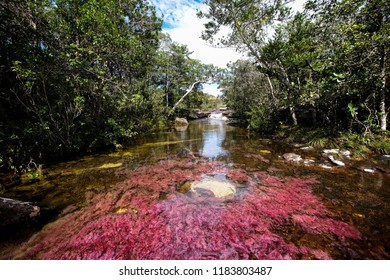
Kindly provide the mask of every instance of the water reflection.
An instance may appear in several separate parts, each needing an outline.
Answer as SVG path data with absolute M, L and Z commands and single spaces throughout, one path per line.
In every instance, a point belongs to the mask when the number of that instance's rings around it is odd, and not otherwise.
M 228 154 L 228 151 L 223 148 L 222 145 L 225 139 L 226 133 L 226 129 L 225 131 L 226 126 L 223 120 L 210 119 L 203 132 L 203 146 L 199 150 L 200 155 L 207 158 L 214 159 Z
M 334 218 L 355 225 L 365 236 L 365 241 L 352 243 L 346 250 L 353 249 L 354 255 L 346 251 L 336 252 L 335 258 L 388 258 L 390 249 L 383 240 L 390 240 L 389 210 L 390 180 L 388 176 L 379 172 L 370 175 L 351 168 L 338 168 L 330 171 L 315 167 L 288 164 L 280 158 L 286 152 L 304 153 L 299 148 L 295 149 L 290 145 L 269 140 L 263 140 L 258 137 L 249 137 L 246 130 L 224 125 L 224 120 L 210 119 L 192 121 L 187 129 L 182 131 L 169 131 L 147 135 L 122 151 L 85 157 L 78 160 L 59 164 L 45 169 L 42 177 L 37 181 L 24 183 L 14 188 L 2 191 L 1 196 L 33 202 L 41 207 L 43 213 L 51 211 L 55 214 L 67 206 L 72 205 L 70 209 L 78 209 L 86 206 L 92 194 L 105 193 L 116 188 L 116 184 L 126 179 L 121 171 L 131 171 L 143 166 L 157 166 L 162 161 L 167 159 L 179 161 L 178 172 L 183 171 L 183 164 L 180 160 L 193 160 L 190 172 L 198 171 L 206 176 L 201 178 L 194 188 L 213 192 L 215 196 L 219 196 L 219 191 L 225 187 L 222 183 L 227 183 L 226 172 L 231 170 L 237 181 L 241 178 L 233 172 L 239 167 L 246 172 L 259 172 L 265 176 L 264 183 L 269 184 L 273 182 L 270 178 L 316 178 L 318 182 L 313 188 L 313 192 L 327 208 Z M 296 241 L 297 245 L 307 244 L 320 248 L 323 240 L 315 241 L 312 235 L 303 235 L 301 230 L 293 227 L 284 227 L 278 233 L 291 242 Z M 201 157 L 206 158 L 209 165 L 220 164 L 225 168 L 223 173 L 212 174 L 214 181 L 205 175 L 210 169 L 202 169 L 198 163 L 204 161 Z M 0 258 L 6 256 L 6 246 L 16 246 L 28 236 L 10 241 L 8 235 L 2 241 L 0 233 Z M 187 197 L 181 195 L 173 200 L 184 208 L 171 214 L 187 217 L 186 212 L 194 210 L 182 201 Z M 196 208 L 198 204 L 191 204 L 200 215 L 204 214 L 205 207 Z M 30 231 L 27 235 L 40 230 L 41 223 L 33 228 L 29 225 Z M 318 154 L 306 152 L 305 157 L 317 157 Z M 225 191 L 235 193 L 234 188 L 228 185 Z M 166 198 L 166 192 L 161 192 L 156 196 Z M 249 193 L 249 189 L 242 189 L 238 186 L 237 193 L 243 190 Z M 43 217 L 42 224 L 50 220 Z M 166 172 L 166 165 L 159 172 Z M 170 181 L 172 174 L 168 172 Z M 17 231 L 23 233 L 26 229 Z M 193 186 L 187 182 L 189 187 Z

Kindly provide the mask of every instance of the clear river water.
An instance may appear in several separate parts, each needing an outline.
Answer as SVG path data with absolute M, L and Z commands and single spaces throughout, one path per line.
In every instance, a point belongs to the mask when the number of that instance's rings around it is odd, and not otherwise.
M 355 168 L 351 162 L 345 167 L 322 168 L 320 164 L 289 163 L 283 159 L 282 154 L 294 152 L 309 160 L 320 160 L 320 151 L 266 139 L 250 134 L 247 130 L 226 125 L 222 119 L 204 119 L 190 122 L 189 128 L 152 134 L 138 139 L 136 144 L 119 151 L 88 156 L 44 168 L 42 176 L 35 180 L 24 179 L 17 187 L 2 191 L 0 196 L 34 203 L 41 208 L 41 215 L 31 221 L 3 229 L 0 236 L 0 259 L 389 259 L 390 245 L 390 177 L 382 172 L 367 173 Z

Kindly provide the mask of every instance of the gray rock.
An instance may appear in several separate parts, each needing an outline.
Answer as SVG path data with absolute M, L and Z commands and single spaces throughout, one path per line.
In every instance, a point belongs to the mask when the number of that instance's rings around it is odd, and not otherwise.
M 315 161 L 310 159 L 304 159 L 303 163 L 306 165 L 314 165 L 315 163 Z
M 339 154 L 340 152 L 340 150 L 338 149 L 324 149 L 323 152 L 323 154 Z
M 293 153 L 285 153 L 284 155 L 283 153 L 283 158 L 287 161 L 298 162 L 302 161 L 302 157 L 300 155 Z
M 345 163 L 339 160 L 336 160 L 333 155 L 329 155 L 328 157 L 330 161 L 334 164 L 338 166 L 345 166 Z
M 331 149 L 324 149 L 322 153 L 325 156 L 332 154 L 333 155 L 341 155 L 348 158 L 351 156 L 351 152 L 347 150 Z
M 348 158 L 351 156 L 351 152 L 347 150 L 344 150 L 340 152 L 342 155 Z
M 304 146 L 306 147 L 302 147 L 299 149 L 304 150 L 311 150 L 315 148 L 312 146 Z

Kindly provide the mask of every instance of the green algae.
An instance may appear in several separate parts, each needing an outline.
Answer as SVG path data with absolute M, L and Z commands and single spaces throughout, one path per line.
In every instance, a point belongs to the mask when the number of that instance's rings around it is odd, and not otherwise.
M 202 139 L 200 138 L 198 139 L 183 140 L 171 141 L 166 141 L 162 142 L 150 143 L 143 144 L 144 147 L 152 147 L 161 146 L 174 145 L 182 143 L 192 142 L 197 141 L 201 141 Z

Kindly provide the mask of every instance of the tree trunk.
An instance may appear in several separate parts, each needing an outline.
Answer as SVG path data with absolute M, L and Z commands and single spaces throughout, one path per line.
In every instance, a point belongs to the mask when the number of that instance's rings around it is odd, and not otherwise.
M 288 98 L 290 114 L 291 118 L 293 122 L 293 125 L 296 126 L 298 125 L 298 123 L 295 110 L 292 100 L 292 95 L 290 90 L 288 90 Z
M 386 60 L 386 51 L 384 46 L 382 46 L 381 59 L 380 63 L 381 71 L 381 77 L 382 83 L 379 94 L 380 103 L 379 104 L 380 124 L 380 128 L 383 132 L 387 130 L 387 120 L 386 103 L 386 99 L 387 81 Z
M 277 108 L 277 99 L 274 93 L 274 90 L 271 79 L 270 78 L 267 74 L 266 77 L 270 88 L 270 92 L 272 97 L 273 103 L 274 108 Z
M 290 115 L 294 126 L 296 126 L 299 124 L 298 123 L 296 115 L 295 108 L 293 100 L 293 90 L 294 90 L 291 84 L 290 79 L 284 66 L 280 60 L 278 58 L 277 60 L 277 64 L 278 63 L 280 68 L 282 72 L 283 78 L 282 76 L 282 81 L 285 86 L 287 90 L 287 96 L 288 104 L 290 112 Z

